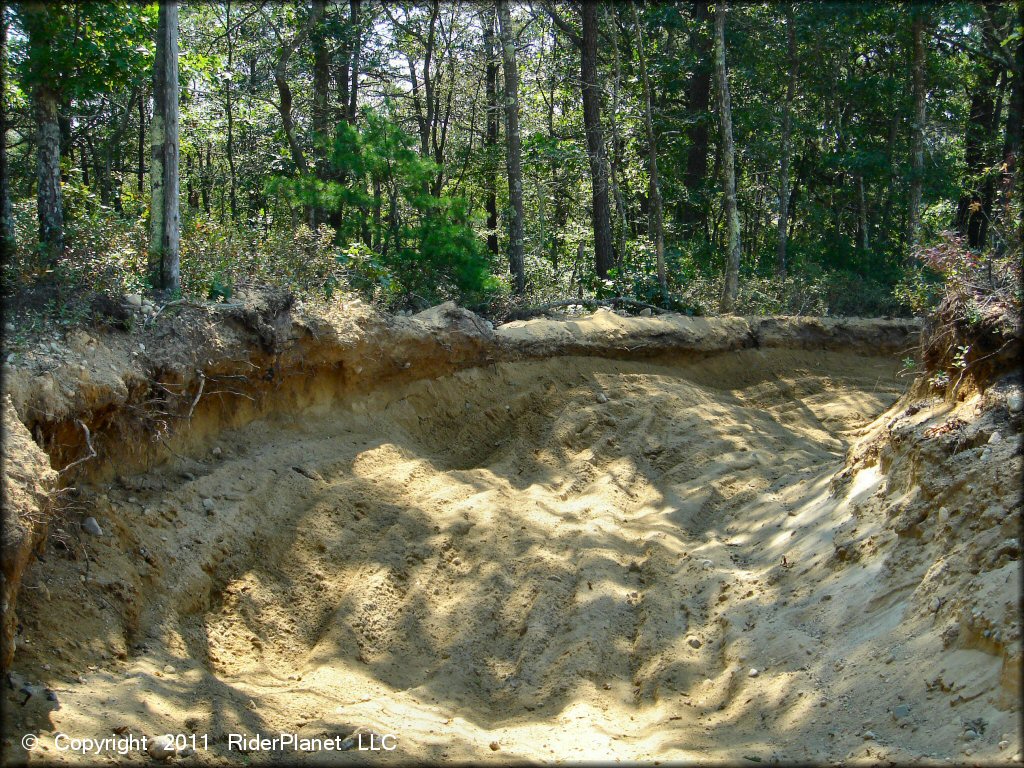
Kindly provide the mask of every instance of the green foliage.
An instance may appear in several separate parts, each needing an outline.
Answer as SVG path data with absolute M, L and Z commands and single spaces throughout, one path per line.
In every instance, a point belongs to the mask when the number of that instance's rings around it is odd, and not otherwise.
M 182 288 L 184 296 L 215 299 L 230 299 L 235 287 L 242 283 L 265 285 L 286 288 L 305 298 L 330 298 L 346 285 L 345 274 L 339 261 L 340 249 L 334 245 L 334 232 L 324 225 L 315 231 L 303 224 L 293 231 L 275 229 L 259 234 L 246 227 L 221 222 L 211 217 L 196 214 L 186 225 L 181 244 Z
M 412 138 L 384 113 L 366 109 L 357 128 L 340 122 L 329 147 L 327 177 L 274 175 L 267 183 L 267 194 L 283 196 L 294 209 L 318 211 L 337 220 L 337 242 L 345 244 L 344 261 L 357 271 L 356 286 L 394 303 L 433 303 L 450 297 L 477 302 L 496 288 L 490 264 L 474 228 L 466 198 L 432 194 L 428 191 L 438 170 L 437 164 L 415 151 Z M 365 256 L 371 250 L 377 254 L 373 259 Z
M 43 82 L 69 97 L 89 98 L 98 92 L 110 92 L 128 82 L 134 82 L 151 67 L 155 49 L 153 34 L 156 27 L 156 4 L 146 5 L 121 0 L 117 2 L 87 3 L 21 3 L 16 6 L 18 20 L 28 34 L 28 50 L 20 55 L 24 81 L 30 84 Z

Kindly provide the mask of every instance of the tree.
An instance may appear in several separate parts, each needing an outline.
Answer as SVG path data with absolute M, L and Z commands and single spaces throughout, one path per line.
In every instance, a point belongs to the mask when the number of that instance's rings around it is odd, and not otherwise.
M 643 86 L 645 126 L 648 145 L 648 171 L 650 180 L 651 202 L 651 214 L 653 222 L 658 280 L 663 306 L 668 300 L 668 291 L 665 260 L 663 209 L 658 167 L 657 143 L 653 121 L 653 112 L 650 79 L 644 49 L 643 36 L 638 12 L 635 5 L 632 6 L 638 60 Z
M 722 148 L 722 182 L 727 234 L 727 248 L 724 286 L 720 306 L 722 313 L 732 313 L 738 292 L 738 282 L 741 253 L 740 223 L 736 200 L 735 157 L 731 104 L 725 55 L 725 28 L 726 0 L 719 0 L 716 4 L 714 50 L 716 90 Z
M 7 77 L 7 33 L 8 27 L 6 2 L 0 2 L 0 251 L 5 255 L 14 247 L 14 226 L 12 214 L 7 158 Z
M 598 32 L 597 3 L 592 0 L 580 4 L 582 34 L 578 34 L 552 7 L 547 8 L 553 20 L 579 50 L 581 55 L 581 88 L 584 128 L 587 142 L 592 190 L 592 219 L 595 248 L 595 272 L 600 279 L 607 279 L 609 271 L 615 263 L 611 226 L 608 177 L 605 171 L 604 140 L 600 114 L 601 87 L 598 72 L 598 56 L 597 52 Z
M 519 114 L 518 75 L 511 17 L 507 0 L 497 0 L 497 13 L 502 51 L 505 89 L 504 100 L 506 122 L 507 168 L 511 214 L 509 225 L 509 248 L 510 270 L 513 278 L 515 293 L 520 294 L 525 292 L 526 282 L 524 258 L 523 227 L 523 183 L 522 179 Z
M 698 58 L 698 64 L 689 79 L 686 98 L 688 117 L 686 130 L 689 148 L 687 152 L 683 181 L 686 194 L 680 205 L 680 220 L 686 232 L 692 235 L 706 213 L 706 207 L 701 199 L 703 185 L 707 174 L 709 141 L 710 135 L 707 117 L 709 112 L 713 65 L 712 37 L 703 31 L 710 18 L 708 0 L 694 0 L 691 4 L 694 17 L 690 33 L 690 43 Z
M 489 251 L 496 257 L 499 252 L 497 226 L 498 222 L 497 201 L 497 166 L 494 156 L 499 134 L 499 109 L 497 101 L 497 85 L 498 65 L 494 50 L 494 37 L 495 15 L 493 7 L 484 11 L 483 32 L 485 63 L 486 116 L 485 120 L 486 130 L 484 142 L 486 160 L 485 205 L 487 216 L 487 243 Z
M 154 111 L 151 126 L 151 188 L 149 268 L 150 287 L 155 291 L 171 294 L 180 292 L 180 267 L 179 260 L 180 242 L 178 101 L 179 91 L 178 64 L 178 9 L 176 0 L 160 0 L 153 77 Z
M 790 179 L 790 161 L 792 149 L 792 118 L 791 114 L 798 78 L 798 63 L 794 11 L 792 3 L 786 5 L 786 29 L 789 77 L 782 112 L 779 182 L 776 264 L 776 274 L 781 279 L 785 279 L 787 274 L 786 255 L 789 213 Z
M 60 80 L 47 71 L 50 61 L 49 50 L 55 31 L 66 23 L 61 9 L 36 3 L 25 3 L 22 8 L 23 21 L 29 36 L 30 80 L 33 85 L 32 94 L 36 128 L 37 156 L 37 210 L 39 226 L 39 241 L 45 260 L 54 265 L 63 255 L 63 206 L 60 169 L 61 155 L 61 136 L 58 111 Z
M 924 168 L 924 129 L 926 117 L 926 90 L 925 77 L 926 57 L 925 50 L 926 10 L 920 7 L 915 7 L 912 11 L 912 75 L 913 113 L 911 133 L 911 174 L 907 226 L 907 241 L 910 249 L 917 245 L 920 233 L 920 214 Z

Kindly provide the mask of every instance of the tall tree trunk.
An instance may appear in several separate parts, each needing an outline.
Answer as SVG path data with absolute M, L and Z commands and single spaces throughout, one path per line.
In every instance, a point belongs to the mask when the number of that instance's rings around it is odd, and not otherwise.
M 12 251 L 15 243 L 12 210 L 8 174 L 7 151 L 7 106 L 6 97 L 7 43 L 7 26 L 6 3 L 0 1 L 0 253 L 5 263 L 8 255 Z
M 983 62 L 977 81 L 971 90 L 967 122 L 964 129 L 964 156 L 968 181 L 970 188 L 959 198 L 956 216 L 956 226 L 959 234 L 966 237 L 970 247 L 979 248 L 983 243 L 983 229 L 990 211 L 985 198 L 990 198 L 991 186 L 988 177 L 977 183 L 985 175 L 985 166 L 990 161 L 985 146 L 995 129 L 996 101 L 996 87 L 1001 75 L 1000 68 L 988 62 Z
M 362 37 L 360 13 L 361 5 L 361 0 L 350 0 L 350 14 L 349 23 L 354 35 L 351 58 L 350 71 L 351 83 L 348 95 L 348 121 L 352 124 L 356 123 L 358 103 L 358 92 Z
M 592 219 L 595 243 L 595 270 L 599 278 L 606 279 L 614 262 L 608 193 L 608 180 L 605 174 L 604 141 L 600 118 L 600 99 L 601 91 L 598 74 L 598 61 L 597 48 L 598 36 L 597 3 L 589 0 L 581 4 L 582 27 L 581 50 L 581 68 L 583 113 L 588 149 L 592 186 Z
M 624 197 L 622 189 L 621 172 L 622 163 L 621 150 L 623 143 L 620 136 L 618 119 L 620 86 L 622 79 L 619 46 L 619 37 L 614 6 L 606 6 L 605 10 L 611 17 L 610 21 L 611 27 L 610 34 L 613 46 L 614 64 L 614 75 L 612 91 L 612 102 L 609 118 L 609 127 L 611 135 L 611 151 L 609 157 L 609 170 L 610 186 L 615 205 L 618 222 L 618 238 L 616 244 L 614 257 L 617 263 L 624 257 L 628 230 Z
M 632 5 L 639 65 L 642 78 L 645 112 L 645 126 L 648 144 L 648 170 L 650 179 L 651 201 L 651 212 L 653 223 L 659 285 L 663 305 L 667 305 L 668 291 L 665 258 L 663 209 L 658 167 L 657 144 L 654 128 L 650 79 L 647 67 L 640 20 L 636 5 Z
M 926 118 L 925 91 L 925 54 L 926 10 L 916 6 L 912 11 L 912 84 L 914 107 L 911 141 L 911 174 L 908 213 L 907 236 L 908 247 L 912 249 L 917 245 L 920 234 L 920 214 L 924 167 L 924 126 Z
M 1021 181 L 1024 177 L 1020 171 L 1022 143 L 1022 134 L 1024 134 L 1024 36 L 1020 36 L 1016 41 L 1004 142 L 1003 147 L 1003 159 L 1004 163 L 1000 185 L 1000 207 L 1003 213 L 1008 241 L 1016 237 L 1018 246 L 1024 242 L 1024 216 L 1019 216 L 1016 223 L 1017 233 L 1012 232 L 1014 225 L 1011 203 L 1014 195 L 1014 187 L 1018 188 L 1016 194 L 1020 196 Z M 1024 30 L 1024 0 L 1016 0 L 1016 27 Z
M 702 197 L 702 191 L 708 168 L 708 152 L 710 136 L 708 117 L 713 66 L 712 59 L 712 38 L 704 33 L 703 28 L 710 19 L 707 0 L 694 0 L 692 7 L 695 23 L 691 32 L 691 45 L 697 53 L 697 64 L 688 84 L 687 97 L 687 112 L 689 120 L 687 131 L 688 146 L 683 181 L 686 194 L 679 211 L 684 233 L 692 236 L 696 231 L 698 224 L 706 218 L 706 207 Z
M 205 165 L 202 161 L 202 154 L 199 155 L 200 165 L 202 169 L 200 191 L 203 209 L 206 214 L 210 214 L 211 210 L 210 205 L 210 193 L 212 188 L 213 178 L 212 149 L 212 141 L 208 140 L 206 144 Z M 221 190 L 221 199 L 223 199 L 223 190 Z
M 717 105 L 719 116 L 722 150 L 722 182 L 728 243 L 727 248 L 724 285 L 720 306 L 721 313 L 732 313 L 738 293 L 738 283 L 741 254 L 740 222 L 737 208 L 735 178 L 735 157 L 731 113 L 731 104 L 725 56 L 725 41 L 724 37 L 726 10 L 726 0 L 719 0 L 716 4 L 714 50 Z
M 312 101 L 311 118 L 313 137 L 314 173 L 319 180 L 324 181 L 328 180 L 328 153 L 327 148 L 330 137 L 329 87 L 330 81 L 330 55 L 327 47 L 326 30 L 327 19 L 325 17 L 327 6 L 326 0 L 313 0 L 313 13 L 319 18 L 313 27 L 311 38 L 313 54 Z M 313 205 L 311 212 L 311 224 L 314 229 L 325 220 L 325 213 L 319 205 Z M 347 104 L 343 107 L 347 113 Z
M 137 187 L 138 197 L 141 202 L 144 192 L 145 157 L 146 139 L 146 124 L 145 95 L 143 91 L 140 95 L 138 104 L 139 120 L 139 129 L 137 147 Z
M 485 142 L 486 169 L 485 174 L 485 206 L 487 213 L 487 246 L 494 258 L 499 255 L 497 199 L 497 174 L 496 151 L 499 129 L 499 109 L 497 101 L 497 83 L 498 65 L 494 50 L 494 35 L 495 17 L 493 9 L 486 9 L 484 22 L 485 86 L 487 106 Z
M 60 130 L 58 118 L 58 95 L 48 84 L 40 83 L 34 88 L 34 102 L 37 130 L 37 206 L 39 226 L 39 239 L 47 262 L 54 265 L 63 255 L 63 218 L 60 164 Z
M 227 121 L 226 148 L 229 170 L 229 199 L 231 220 L 236 222 L 238 217 L 237 196 L 237 182 L 234 152 L 234 128 L 232 90 L 232 78 L 225 78 L 224 82 L 225 90 L 225 105 Z M 233 58 L 234 48 L 231 27 L 231 0 L 226 0 L 226 37 L 228 72 L 233 73 Z M 209 213 L 209 203 L 204 194 L 204 210 Z M 208 175 L 211 170 L 208 157 L 206 171 Z
M 510 269 L 516 294 L 524 294 L 526 282 L 524 257 L 523 188 L 521 162 L 518 83 L 519 79 L 516 60 L 512 23 L 507 0 L 497 0 L 497 11 L 502 52 L 505 90 L 504 103 L 506 122 L 507 169 L 511 215 L 509 223 L 509 253 Z
M 790 191 L 790 162 L 792 150 L 792 139 L 791 112 L 796 90 L 798 74 L 798 64 L 794 9 L 791 2 L 786 8 L 787 52 L 788 57 L 789 77 L 785 99 L 783 103 L 780 172 L 778 206 L 778 229 L 775 272 L 778 278 L 784 280 L 787 275 L 787 248 L 788 214 Z
M 179 246 L 180 242 L 179 176 L 178 97 L 178 8 L 176 0 L 161 0 L 159 10 L 154 77 L 154 112 L 151 128 L 152 141 L 151 184 L 152 193 L 150 230 L 149 275 L 151 289 L 173 295 L 180 291 Z
M 858 209 L 858 244 L 861 250 L 866 253 L 870 250 L 869 229 L 866 194 L 864 177 L 862 173 L 857 173 Z

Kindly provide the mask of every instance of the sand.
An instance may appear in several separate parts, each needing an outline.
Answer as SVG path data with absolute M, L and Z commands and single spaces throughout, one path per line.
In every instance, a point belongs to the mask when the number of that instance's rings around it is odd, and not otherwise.
M 396 749 L 372 755 L 377 761 L 742 761 L 914 760 L 1007 759 L 1020 750 L 1015 699 L 1000 682 L 1002 658 L 986 649 L 942 650 L 937 631 L 926 631 L 890 558 L 897 539 L 878 522 L 889 502 L 879 465 L 869 463 L 834 483 L 850 448 L 906 389 L 895 360 L 834 352 L 748 349 L 712 357 L 629 362 L 578 357 L 500 364 L 394 387 L 223 432 L 209 454 L 174 461 L 148 474 L 121 477 L 77 502 L 96 516 L 106 535 L 71 543 L 94 554 L 83 580 L 83 561 L 56 558 L 27 575 L 22 600 L 29 643 L 19 651 L 18 672 L 57 690 L 62 708 L 38 718 L 40 745 L 31 759 L 85 761 L 56 747 L 55 734 L 101 737 L 118 728 L 137 734 L 198 733 L 200 748 L 182 761 L 236 764 L 243 758 L 228 734 L 326 736 L 361 733 Z M 314 752 L 250 751 L 245 761 L 365 762 L 366 751 Z M 987 726 L 966 748 L 962 733 L 973 717 Z M 1019 558 L 994 580 L 1018 574 Z M 850 539 L 857 553 L 836 547 Z

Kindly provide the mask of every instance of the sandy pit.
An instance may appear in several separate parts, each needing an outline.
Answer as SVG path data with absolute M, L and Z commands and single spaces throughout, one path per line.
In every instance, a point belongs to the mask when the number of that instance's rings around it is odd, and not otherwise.
M 578 356 L 496 363 L 265 417 L 218 434 L 202 451 L 90 487 L 74 502 L 99 522 L 104 535 L 71 537 L 63 549 L 89 553 L 65 558 L 52 550 L 26 573 L 19 605 L 25 623 L 15 672 L 55 690 L 61 708 L 9 708 L 6 736 L 30 727 L 40 739 L 29 761 L 96 761 L 57 748 L 56 735 L 198 734 L 198 749 L 173 760 L 206 763 L 417 761 L 907 761 L 1018 758 L 1019 628 L 1013 646 L 944 642 L 931 594 L 915 597 L 935 558 L 885 525 L 897 497 L 877 460 L 843 470 L 850 447 L 867 436 L 907 387 L 895 356 L 756 347 L 708 357 L 665 355 L 637 362 Z M 346 736 L 355 732 L 394 751 L 239 750 L 228 735 Z M 1019 552 L 982 569 L 989 608 L 1007 625 L 1019 594 Z M 134 752 L 116 761 L 142 762 Z

